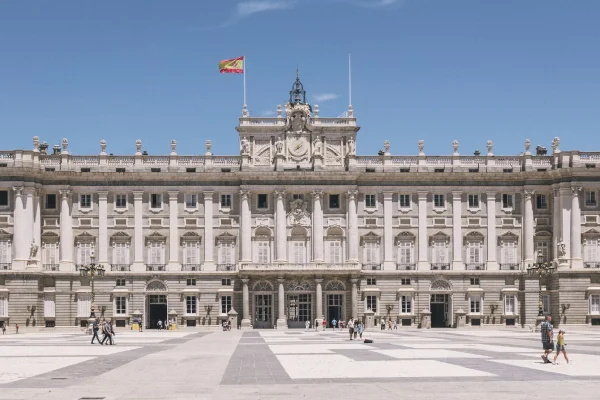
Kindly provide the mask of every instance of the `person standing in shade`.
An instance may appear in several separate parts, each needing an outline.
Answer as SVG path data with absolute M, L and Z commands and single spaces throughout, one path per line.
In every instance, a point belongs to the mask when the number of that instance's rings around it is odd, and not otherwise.
M 96 318 L 93 322 L 92 328 L 93 336 L 91 342 L 91 344 L 94 344 L 94 339 L 96 339 L 99 344 L 101 344 L 100 337 L 99 339 L 98 333 L 100 328 L 99 325 L 99 320 L 97 319 Z
M 545 320 L 540 325 L 542 345 L 543 347 L 544 353 L 541 357 L 545 363 L 550 363 L 548 356 L 552 353 L 554 349 L 553 332 L 553 326 L 551 323 L 552 319 L 550 315 L 548 315 Z
M 162 330 L 162 324 L 163 326 L 162 320 L 159 319 L 157 323 L 158 330 Z

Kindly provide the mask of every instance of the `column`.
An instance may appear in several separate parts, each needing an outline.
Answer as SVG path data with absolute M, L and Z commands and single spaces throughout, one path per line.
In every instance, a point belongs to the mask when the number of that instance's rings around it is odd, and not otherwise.
M 286 221 L 285 204 L 284 204 L 286 192 L 283 190 L 275 191 L 276 207 L 276 248 L 277 252 L 276 257 L 276 262 L 280 262 L 283 263 L 287 262 L 286 249 L 287 244 L 286 229 Z
M 560 204 L 560 193 L 558 189 L 553 189 L 553 193 L 552 200 L 553 206 L 552 223 L 553 229 L 552 234 L 553 232 L 552 248 L 553 260 L 557 265 L 559 256 L 558 251 L 558 244 L 560 236 L 561 228 L 561 220 L 560 213 L 561 209 Z
M 428 192 L 420 191 L 418 193 L 418 262 L 417 269 L 422 270 L 426 270 L 430 269 L 427 255 L 428 253 L 427 221 L 427 196 Z
M 462 208 L 461 200 L 462 200 L 462 191 L 453 191 L 452 194 L 453 238 L 452 237 L 453 245 L 453 259 L 452 266 L 453 270 L 464 270 L 465 267 L 462 261 Z
M 34 217 L 34 198 L 35 188 L 24 188 L 24 216 L 25 214 L 24 220 L 27 228 L 24 232 L 24 237 L 22 242 L 26 256 L 27 262 L 29 264 L 32 257 L 31 250 L 32 243 L 34 239 L 33 231 Z
M 249 279 L 245 278 L 242 279 L 243 285 L 243 318 L 241 322 L 241 326 L 243 330 L 243 328 L 248 328 L 252 325 L 250 324 L 249 301 L 249 292 L 248 285 Z
M 138 272 L 145 271 L 143 252 L 144 247 L 143 238 L 143 191 L 133 191 L 134 199 L 134 261 L 132 267 L 132 271 L 136 271 Z
M 61 190 L 60 193 L 61 198 L 60 221 L 60 263 L 59 270 L 62 272 L 73 272 L 73 239 L 71 205 L 71 190 Z
M 534 256 L 534 227 L 533 204 L 532 198 L 534 195 L 534 190 L 524 190 L 524 218 L 523 222 L 524 228 L 523 230 L 524 234 L 523 240 L 524 244 L 524 248 L 523 263 L 525 268 L 537 260 L 537 257 Z
M 108 264 L 108 231 L 107 220 L 108 216 L 107 203 L 108 191 L 99 191 L 98 194 L 99 201 L 98 206 L 98 228 L 99 226 L 98 241 L 99 246 L 98 255 L 98 263 L 103 264 Z
M 312 239 L 313 247 L 313 262 L 320 263 L 324 262 L 324 244 L 323 239 L 324 237 L 322 200 L 323 196 L 323 192 L 320 190 L 312 190 L 313 204 L 313 235 Z
M 497 257 L 497 251 L 496 247 L 497 243 L 496 224 L 496 192 L 486 192 L 487 202 L 487 270 L 498 270 Z
M 278 278 L 278 310 L 277 329 L 287 329 L 287 322 L 285 316 L 285 303 L 284 282 L 284 278 Z
M 179 191 L 168 191 L 169 203 L 169 262 L 167 267 L 169 271 L 181 271 L 181 267 L 179 261 L 179 243 L 178 220 L 178 199 Z
M 249 190 L 240 190 L 241 204 L 241 238 L 240 242 L 241 246 L 241 262 L 252 263 L 252 251 L 251 244 L 252 246 L 251 233 L 251 219 L 250 196 L 251 194 Z
M 323 308 L 322 303 L 323 297 L 322 288 L 322 284 L 323 278 L 315 278 L 316 286 L 316 297 L 315 301 L 316 305 L 316 318 L 314 322 L 316 330 L 321 327 L 324 316 L 323 313 Z
M 24 269 L 28 256 L 25 239 L 25 233 L 27 229 L 23 199 L 23 187 L 13 187 L 14 195 L 14 232 L 13 237 L 15 253 L 15 257 L 13 263 L 13 269 L 17 270 L 20 269 Z
M 384 257 L 383 270 L 395 270 L 396 268 L 394 261 L 393 250 L 393 227 L 392 229 L 393 217 L 392 199 L 393 193 L 391 192 L 383 192 L 384 220 Z
M 42 247 L 41 244 L 41 203 L 43 196 L 41 190 L 36 190 L 35 194 L 34 203 L 34 210 L 33 233 L 33 240 L 38 247 L 37 253 L 35 257 L 35 263 L 39 266 L 41 266 Z
M 351 299 L 351 308 L 352 316 L 350 316 L 354 319 L 358 318 L 358 306 L 357 301 L 358 303 L 357 294 L 357 279 L 353 278 L 354 279 L 351 279 L 352 286 Z
M 357 190 L 351 190 L 346 192 L 348 199 L 348 224 L 347 222 L 348 230 L 348 262 L 358 262 L 358 249 L 359 245 L 358 240 L 358 232 L 357 209 L 357 204 L 356 200 L 358 192 Z
M 583 268 L 581 230 L 581 222 L 580 199 L 579 195 L 582 189 L 581 187 L 573 187 L 572 190 L 571 222 L 571 268 Z
M 564 246 L 564 254 L 561 258 L 559 265 L 568 266 L 568 262 L 567 260 L 571 258 L 571 209 L 572 205 L 571 196 L 571 188 L 560 188 L 560 194 L 561 220 L 562 232 L 559 240 Z
M 206 271 L 215 271 L 215 265 L 213 256 L 214 244 L 213 221 L 213 191 L 203 191 L 204 197 L 204 258 L 203 269 Z

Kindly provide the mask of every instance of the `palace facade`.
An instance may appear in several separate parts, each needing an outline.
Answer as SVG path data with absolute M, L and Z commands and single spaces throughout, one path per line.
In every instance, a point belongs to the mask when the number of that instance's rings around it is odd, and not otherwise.
M 428 156 L 421 140 L 416 156 L 394 156 L 387 140 L 378 156 L 356 156 L 359 128 L 351 106 L 344 118 L 326 118 L 306 102 L 303 85 L 296 79 L 287 104 L 272 118 L 251 117 L 245 107 L 238 125 L 240 156 L 214 156 L 209 140 L 202 155 L 179 155 L 173 139 L 169 156 L 147 155 L 138 139 L 132 155 L 111 155 L 102 140 L 99 155 L 71 155 L 66 138 L 51 150 L 35 136 L 32 150 L 0 151 L 0 322 L 31 327 L 78 326 L 87 324 L 93 302 L 95 316 L 113 319 L 117 326 L 127 326 L 141 318 L 146 328 L 155 328 L 158 320 L 172 320 L 182 327 L 217 327 L 228 318 L 243 328 L 295 328 L 326 321 L 365 317 L 372 325 L 391 318 L 402 327 L 487 326 L 535 327 L 540 307 L 562 325 L 600 325 L 600 152 L 561 151 L 556 137 L 549 156 L 540 148 L 532 154 L 528 140 L 520 156 L 496 156 L 490 140 L 483 154 L 460 155 L 458 141 L 452 142 L 452 155 Z M 553 270 L 541 278 L 527 269 L 538 263 L 547 263 Z M 101 266 L 105 272 L 90 275 L 94 265 Z

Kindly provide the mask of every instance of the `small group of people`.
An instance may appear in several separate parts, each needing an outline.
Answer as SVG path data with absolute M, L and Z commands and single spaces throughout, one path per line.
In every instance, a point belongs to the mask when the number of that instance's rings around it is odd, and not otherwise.
M 356 339 L 358 335 L 362 341 L 362 337 L 364 330 L 364 326 L 361 320 L 356 319 L 354 320 L 350 320 L 347 325 L 349 331 L 350 339 L 351 340 Z
M 392 319 L 388 319 L 387 324 L 388 330 L 396 330 L 398 329 L 396 320 L 392 321 Z M 381 326 L 381 330 L 385 330 L 386 326 L 386 321 L 382 317 L 380 325 Z
M 103 319 L 101 322 L 99 318 L 96 318 L 92 324 L 92 330 L 93 336 L 90 344 L 94 344 L 94 340 L 96 339 L 100 345 L 106 344 L 114 345 L 114 340 L 115 332 L 113 328 L 112 322 Z M 98 335 L 100 330 L 104 336 L 101 341 Z
M 335 330 L 337 327 L 340 331 L 341 330 L 345 327 L 347 327 L 346 321 L 341 320 L 339 321 L 334 318 L 331 322 L 332 328 Z
M 231 320 L 225 320 L 227 321 L 223 321 L 222 325 L 223 329 L 223 331 L 231 331 Z
M 542 344 L 544 350 L 544 354 L 541 357 L 544 363 L 551 363 L 556 365 L 556 361 L 561 351 L 567 363 L 569 363 L 569 361 L 566 350 L 566 345 L 564 336 L 566 332 L 560 329 L 557 336 L 556 346 L 554 340 L 554 329 L 552 323 L 552 318 L 549 314 L 540 325 Z M 552 361 L 549 360 L 549 356 L 556 350 L 556 353 Z
M 163 322 L 160 318 L 157 322 L 157 328 L 158 330 L 167 329 L 167 330 L 171 329 L 171 327 L 175 322 L 173 319 L 165 320 L 163 324 Z

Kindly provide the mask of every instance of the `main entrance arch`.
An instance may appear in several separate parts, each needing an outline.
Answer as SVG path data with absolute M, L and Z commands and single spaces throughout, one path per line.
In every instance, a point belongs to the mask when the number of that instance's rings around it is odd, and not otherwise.
M 165 327 L 168 320 L 168 311 L 167 288 L 165 282 L 156 279 L 147 283 L 145 290 L 146 294 L 145 307 L 145 327 L 148 329 L 158 329 L 158 321 L 162 321 L 162 326 Z
M 432 328 L 452 327 L 452 286 L 445 278 L 439 278 L 432 281 L 430 288 L 430 301 L 431 323 Z

